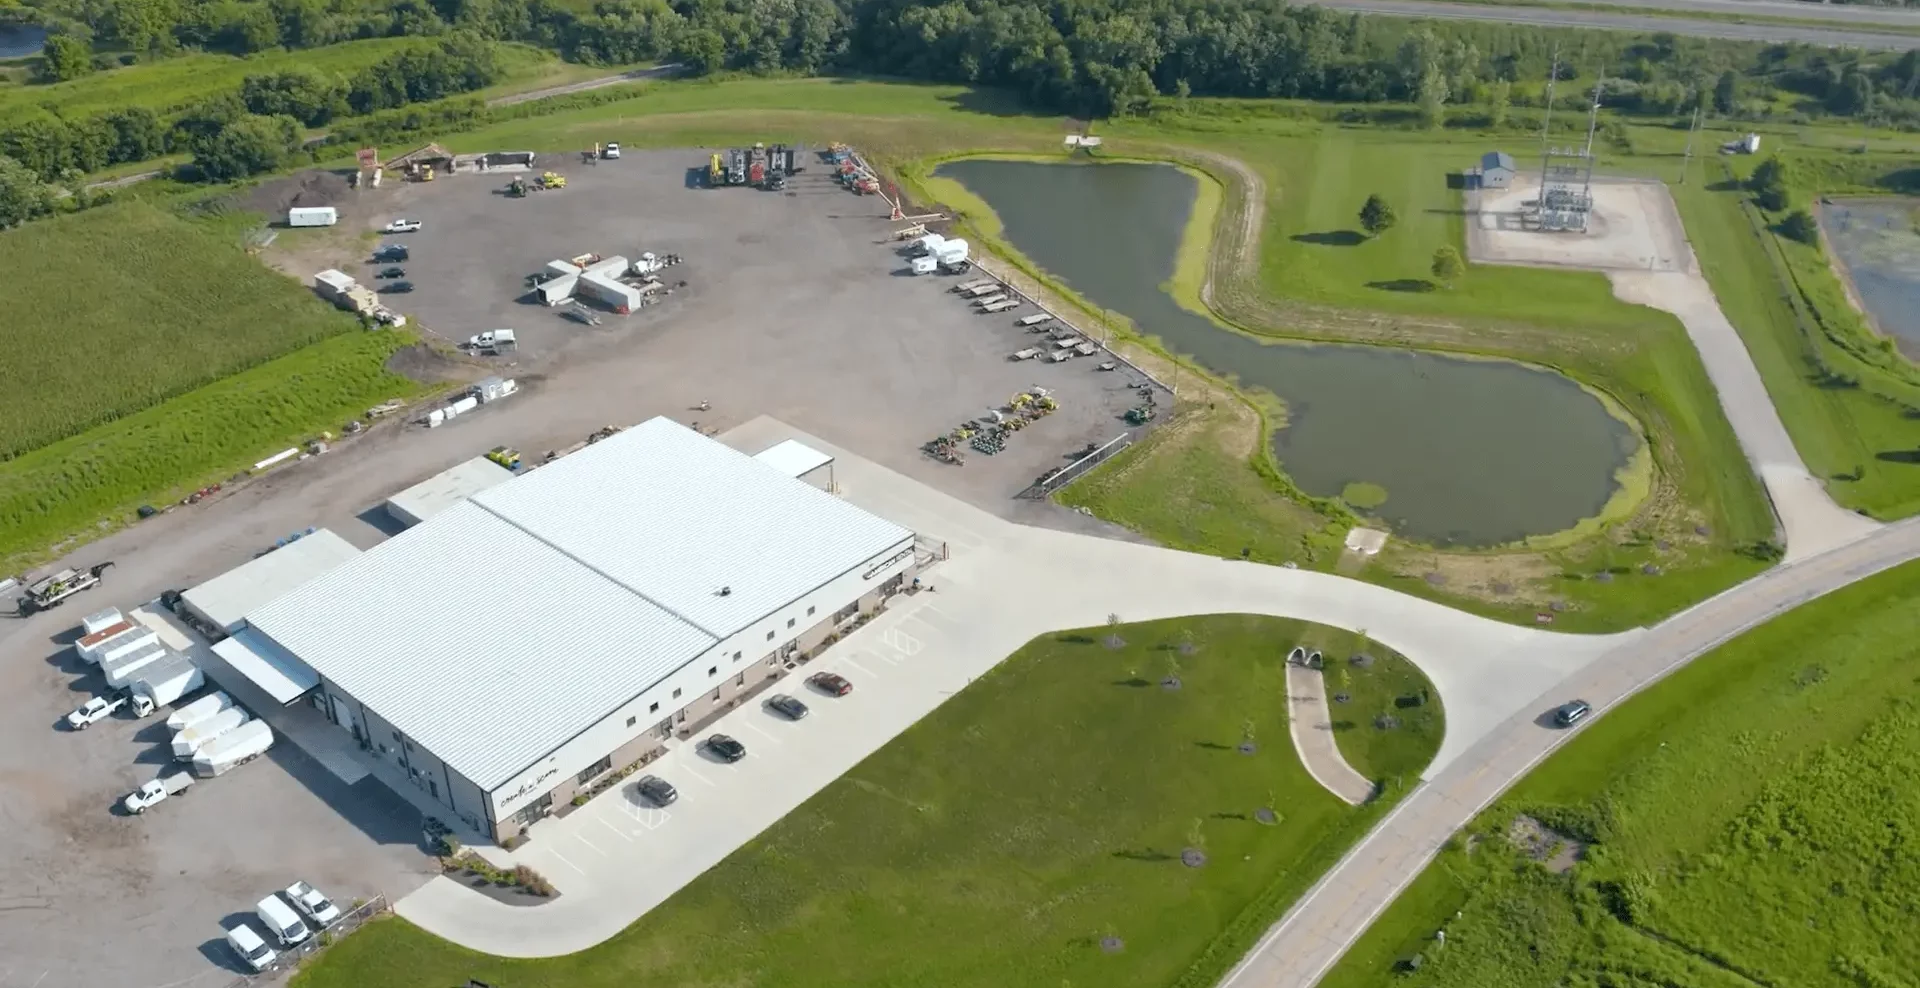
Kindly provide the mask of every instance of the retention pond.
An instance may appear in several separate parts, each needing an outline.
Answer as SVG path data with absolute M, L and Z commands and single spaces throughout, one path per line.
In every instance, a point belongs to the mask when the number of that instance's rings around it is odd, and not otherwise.
M 1093 303 L 1127 316 L 1143 330 L 1216 372 L 1279 396 L 1287 406 L 1287 424 L 1271 438 L 1277 460 L 1302 489 L 1317 496 L 1341 496 L 1352 484 L 1384 488 L 1386 500 L 1371 511 L 1404 536 L 1440 544 L 1486 546 L 1564 530 L 1598 513 L 1617 488 L 1615 476 L 1638 446 L 1636 435 L 1593 395 L 1561 375 L 1504 362 L 1459 359 L 1389 348 L 1281 343 L 1254 339 L 1180 307 L 1162 287 L 1172 277 L 1183 232 L 1197 201 L 1198 179 L 1173 166 L 1149 164 L 1067 165 L 971 158 L 942 165 L 935 174 L 962 183 L 996 211 L 1009 244 Z
M 1858 302 L 1878 331 L 1893 338 L 1905 354 L 1920 359 L 1920 232 L 1914 223 L 1920 200 L 1842 200 L 1818 205 L 1822 225 Z

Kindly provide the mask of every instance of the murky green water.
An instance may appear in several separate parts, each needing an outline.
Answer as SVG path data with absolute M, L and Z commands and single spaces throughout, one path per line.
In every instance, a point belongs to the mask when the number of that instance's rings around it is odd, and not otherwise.
M 960 181 L 995 208 L 1010 243 L 1094 303 L 1116 311 L 1202 364 L 1279 395 L 1289 406 L 1288 425 L 1272 437 L 1276 457 L 1301 488 L 1315 495 L 1336 496 L 1351 482 L 1378 484 L 1389 496 L 1375 512 L 1403 535 L 1438 543 L 1489 545 L 1561 530 L 1597 513 L 1615 489 L 1613 475 L 1635 448 L 1638 440 L 1593 397 L 1562 376 L 1508 364 L 1456 359 L 1384 348 L 1263 344 L 1181 309 L 1159 287 L 1171 277 L 1179 240 L 1197 196 L 1197 180 L 1169 166 L 1134 164 L 1083 166 L 979 160 L 944 164 L 936 174 Z
M 1920 356 L 1920 231 L 1914 223 L 1920 202 L 1891 200 L 1887 201 L 1841 202 L 1819 205 L 1822 222 L 1863 306 L 1870 312 L 1879 330 L 1895 338 L 1905 354 Z

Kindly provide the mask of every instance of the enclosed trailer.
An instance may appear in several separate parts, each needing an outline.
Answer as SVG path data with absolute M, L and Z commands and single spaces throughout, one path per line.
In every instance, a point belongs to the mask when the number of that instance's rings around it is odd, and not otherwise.
M 194 773 L 202 778 L 218 776 L 263 754 L 272 746 L 274 738 L 271 728 L 263 721 L 253 720 L 220 736 L 200 749 L 192 758 Z
M 244 709 L 235 706 L 208 717 L 176 733 L 173 737 L 171 746 L 174 759 L 182 761 L 190 761 L 200 749 L 221 736 L 250 722 L 252 718 Z
M 203 721 L 224 711 L 235 707 L 235 702 L 224 690 L 200 698 L 174 711 L 167 719 L 166 726 L 170 731 L 178 732 L 198 724 Z
M 338 213 L 334 207 L 295 207 L 288 210 L 288 225 L 292 227 L 321 227 L 335 225 L 338 221 Z

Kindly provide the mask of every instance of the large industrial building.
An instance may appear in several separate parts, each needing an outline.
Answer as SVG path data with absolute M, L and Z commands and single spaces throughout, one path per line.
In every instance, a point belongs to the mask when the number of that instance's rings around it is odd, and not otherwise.
M 908 584 L 916 565 L 914 533 L 847 503 L 802 478 L 831 460 L 787 444 L 776 457 L 756 459 L 662 417 L 646 422 L 524 475 L 459 485 L 474 492 L 451 503 L 437 495 L 412 527 L 364 553 L 350 554 L 229 625 L 233 644 L 283 703 L 304 696 L 357 741 L 389 785 L 408 786 L 480 832 L 505 841 L 607 772 L 635 762 L 670 738 L 787 671 L 792 660 Z

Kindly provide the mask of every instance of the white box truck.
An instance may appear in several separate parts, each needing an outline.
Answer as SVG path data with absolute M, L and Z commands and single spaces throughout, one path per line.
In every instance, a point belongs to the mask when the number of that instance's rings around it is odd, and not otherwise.
M 117 688 L 127 687 L 143 675 L 148 666 L 161 661 L 174 654 L 164 645 L 156 641 L 152 646 L 129 654 L 112 663 L 103 663 L 103 671 L 110 686 Z
M 191 761 L 202 748 L 212 741 L 248 723 L 252 718 L 245 710 L 235 706 L 210 716 L 176 733 L 172 740 L 172 751 L 175 759 L 181 761 Z
M 145 718 L 161 707 L 171 705 L 187 694 L 201 687 L 205 683 L 204 672 L 186 656 L 173 652 L 169 657 L 147 665 L 132 685 L 132 704 L 135 717 Z
M 193 771 L 200 777 L 216 777 L 253 759 L 264 753 L 273 745 L 272 729 L 263 721 L 253 720 L 224 734 L 203 746 L 193 758 Z
M 283 946 L 294 946 L 307 939 L 311 932 L 303 920 L 283 901 L 276 895 L 269 895 L 256 903 L 256 915 L 272 936 Z
M 288 211 L 288 226 L 293 227 L 319 227 L 336 225 L 338 219 L 337 210 L 333 207 L 294 207 Z
M 166 721 L 167 728 L 171 731 L 177 732 L 195 725 L 208 718 L 234 707 L 235 703 L 227 693 L 220 691 L 196 700 L 174 711 Z

